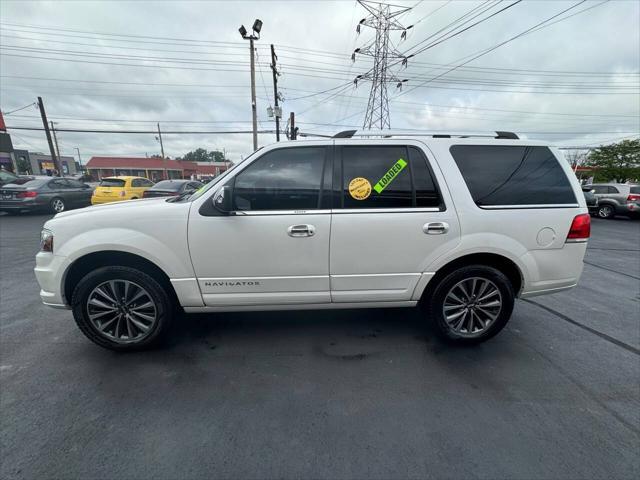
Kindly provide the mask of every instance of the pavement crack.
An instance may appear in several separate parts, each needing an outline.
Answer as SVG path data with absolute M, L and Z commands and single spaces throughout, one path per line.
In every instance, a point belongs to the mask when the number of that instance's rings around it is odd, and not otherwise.
M 528 299 L 522 299 L 522 301 L 535 305 L 543 309 L 557 317 L 597 336 L 617 346 L 637 355 L 640 355 L 640 349 L 619 340 L 609 335 L 594 329 L 575 320 L 549 307 Z
M 625 273 L 617 271 L 617 270 L 600 265 L 589 262 L 590 261 L 583 260 L 584 263 L 589 265 L 595 267 L 625 276 L 638 280 L 640 280 L 640 277 Z

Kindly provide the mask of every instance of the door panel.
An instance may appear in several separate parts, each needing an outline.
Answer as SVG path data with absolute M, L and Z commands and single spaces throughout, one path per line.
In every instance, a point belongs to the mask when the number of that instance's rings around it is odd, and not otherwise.
M 334 194 L 342 208 L 333 209 L 330 258 L 331 294 L 333 302 L 394 301 L 408 301 L 428 264 L 454 247 L 459 241 L 460 234 L 457 216 L 441 178 L 429 164 L 422 150 L 410 144 L 385 142 L 385 145 L 350 146 L 337 149 Z M 373 186 L 369 194 L 362 195 L 349 189 L 356 178 L 358 183 L 367 183 Z
M 195 272 L 206 306 L 250 305 L 281 305 L 303 303 L 330 303 L 329 252 L 331 213 L 322 203 L 322 190 L 331 186 L 325 184 L 325 172 L 330 169 L 330 149 L 314 147 L 287 147 L 270 149 L 226 181 L 226 185 L 234 187 L 233 203 L 235 210 L 234 215 L 223 215 L 208 205 L 191 209 L 189 227 L 189 244 Z M 215 197 L 214 192 L 208 201 Z
M 311 215 L 262 215 L 203 217 L 196 213 L 189 222 L 189 235 L 191 254 L 194 259 L 194 267 L 205 304 L 210 306 L 221 305 L 284 304 L 305 302 L 316 303 L 329 302 L 328 250 L 331 217 L 330 213 Z M 287 231 L 291 225 L 308 224 L 315 226 L 315 234 L 311 237 L 291 237 Z
M 332 232 L 330 254 L 331 285 L 332 301 L 336 302 L 379 301 L 393 301 L 410 300 L 414 289 L 426 265 L 456 245 L 460 235 L 455 214 L 451 211 L 438 212 L 353 213 L 334 213 L 332 221 Z M 426 234 L 423 229 L 426 224 L 433 222 L 445 222 L 449 224 L 448 233 L 436 235 Z

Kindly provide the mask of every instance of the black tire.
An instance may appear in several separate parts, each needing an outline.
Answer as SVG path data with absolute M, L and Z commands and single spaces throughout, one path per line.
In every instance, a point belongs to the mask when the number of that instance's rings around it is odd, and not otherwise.
M 66 205 L 63 199 L 59 197 L 56 197 L 51 200 L 50 204 L 50 211 L 55 214 L 60 213 L 66 210 Z
M 597 215 L 600 218 L 606 219 L 610 219 L 614 217 L 615 215 L 615 207 L 611 205 L 607 204 L 606 204 L 598 206 Z
M 172 297 L 162 285 L 149 275 L 137 269 L 121 266 L 109 266 L 96 269 L 88 274 L 79 281 L 74 290 L 71 304 L 75 321 L 84 335 L 99 346 L 116 351 L 133 351 L 147 349 L 159 345 L 169 329 L 175 313 L 175 304 Z M 89 298 L 96 288 L 111 280 L 129 282 L 145 290 L 149 298 L 154 304 L 155 321 L 139 340 L 127 340 L 120 337 L 120 342 L 114 340 L 106 333 L 101 333 L 91 320 L 89 316 Z
M 429 288 L 423 301 L 422 306 L 436 333 L 445 340 L 453 343 L 467 345 L 481 343 L 491 338 L 501 331 L 510 319 L 513 310 L 515 295 L 512 284 L 502 272 L 492 267 L 481 265 L 473 265 L 460 268 L 446 275 L 435 285 Z M 447 323 L 444 313 L 445 301 L 450 292 L 456 285 L 465 280 L 472 280 L 473 278 L 486 280 L 497 288 L 500 295 L 501 307 L 495 319 L 491 321 L 484 331 L 473 332 L 473 322 L 470 334 L 463 332 L 457 332 Z

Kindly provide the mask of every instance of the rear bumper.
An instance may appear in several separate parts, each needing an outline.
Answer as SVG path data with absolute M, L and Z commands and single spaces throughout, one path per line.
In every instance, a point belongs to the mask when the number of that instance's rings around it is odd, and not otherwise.
M 521 259 L 525 265 L 527 274 L 520 294 L 521 298 L 554 293 L 575 287 L 578 283 L 583 270 L 583 260 L 586 252 L 587 242 L 578 242 L 576 243 L 567 243 L 560 249 L 533 250 L 526 253 Z
M 92 196 L 91 199 L 91 204 L 94 205 L 117 202 L 121 201 L 126 200 L 126 198 L 120 197 L 98 197 Z
M 4 201 L 0 201 L 0 211 L 31 211 L 41 209 L 45 206 L 38 203 L 32 199 L 28 199 L 24 201 L 14 201 L 10 202 Z

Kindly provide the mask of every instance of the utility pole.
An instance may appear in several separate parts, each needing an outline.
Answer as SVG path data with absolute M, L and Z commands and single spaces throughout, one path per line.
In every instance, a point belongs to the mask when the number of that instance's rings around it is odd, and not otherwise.
M 80 169 L 80 173 L 83 174 L 83 169 L 81 157 L 80 152 L 78 147 L 75 147 L 76 152 L 77 150 L 78 157 L 78 161 Z
M 290 139 L 292 140 L 296 140 L 297 136 L 297 129 L 295 126 L 295 114 L 294 112 L 290 112 L 290 122 L 289 120 L 290 128 Z
M 239 31 L 244 40 L 250 40 L 250 59 L 251 81 L 251 91 L 252 113 L 253 135 L 253 148 L 255 152 L 258 148 L 257 135 L 257 111 L 255 85 L 255 58 L 254 41 L 259 39 L 262 26 L 262 20 L 256 19 L 252 27 L 253 34 L 249 35 L 243 24 L 239 29 Z
M 38 106 L 40 111 L 43 124 L 51 156 L 59 177 L 61 174 L 61 169 L 58 160 L 55 153 L 52 139 L 50 131 L 42 98 L 38 96 Z
M 161 154 L 163 163 L 164 171 L 164 175 L 165 179 L 168 179 L 168 174 L 166 166 L 165 155 L 163 145 L 162 137 L 159 122 L 157 124 L 158 136 L 158 140 L 160 144 L 161 150 Z
M 397 87 L 401 88 L 406 79 L 402 80 L 389 71 L 389 60 L 395 60 L 405 66 L 408 57 L 394 47 L 389 38 L 391 30 L 402 31 L 401 40 L 406 38 L 407 27 L 403 26 L 396 18 L 412 9 L 408 7 L 402 7 L 374 1 L 358 0 L 358 3 L 368 11 L 369 15 L 360 21 L 356 30 L 358 34 L 362 25 L 375 29 L 376 35 L 374 40 L 365 46 L 355 50 L 351 56 L 354 62 L 357 54 L 373 57 L 374 67 L 367 72 L 356 77 L 354 81 L 356 85 L 362 80 L 372 81 L 368 104 L 363 125 L 364 129 L 380 128 L 379 129 L 391 128 L 388 100 L 387 84 L 391 82 L 397 83 Z
M 50 121 L 51 131 L 53 135 L 54 142 L 56 151 L 56 156 L 57 154 L 59 164 L 62 164 L 62 160 L 60 154 L 57 138 L 55 127 L 53 121 Z
M 281 111 L 279 107 L 279 95 L 277 89 L 277 78 L 279 74 L 276 67 L 277 56 L 276 56 L 273 43 L 271 46 L 271 58 L 272 62 L 270 66 L 271 66 L 273 79 L 274 99 L 275 108 L 274 115 L 275 113 L 276 133 L 276 139 L 278 143 L 280 140 L 280 115 Z

